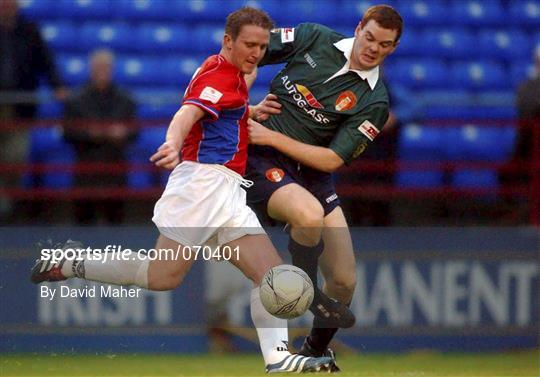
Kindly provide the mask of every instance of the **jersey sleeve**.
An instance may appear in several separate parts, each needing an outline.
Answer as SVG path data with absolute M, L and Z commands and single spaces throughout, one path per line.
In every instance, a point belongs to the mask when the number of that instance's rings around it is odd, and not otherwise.
M 338 132 L 334 137 L 329 147 L 331 149 L 342 158 L 345 163 L 348 164 L 358 157 L 377 136 L 388 119 L 389 113 L 388 103 L 377 103 L 366 107 L 363 111 L 348 118 L 340 127 Z
M 230 76 L 220 72 L 219 67 L 213 69 L 203 70 L 194 76 L 187 89 L 182 104 L 188 104 L 196 106 L 203 110 L 209 119 L 217 120 L 220 116 L 222 109 L 230 107 L 230 93 L 234 91 L 230 87 L 233 83 Z
M 317 25 L 310 23 L 303 23 L 293 28 L 283 28 L 273 29 L 270 34 L 270 41 L 265 55 L 259 64 L 259 66 L 282 63 L 287 61 L 298 52 L 306 48 L 315 38 L 315 33 L 317 33 Z

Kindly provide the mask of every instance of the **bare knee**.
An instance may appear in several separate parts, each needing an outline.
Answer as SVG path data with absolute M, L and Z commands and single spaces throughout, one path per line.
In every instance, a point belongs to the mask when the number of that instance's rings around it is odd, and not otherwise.
M 178 287 L 179 287 L 183 280 L 182 276 L 178 274 L 170 274 L 166 275 L 163 275 L 159 277 L 155 278 L 149 278 L 148 285 L 149 285 L 149 289 L 159 291 L 164 291 L 176 289 Z
M 289 222 L 293 230 L 293 237 L 298 241 L 302 242 L 302 241 L 314 244 L 318 243 L 322 235 L 322 228 L 324 224 L 324 210 L 318 201 L 317 203 L 303 207 L 296 212 L 294 217 Z

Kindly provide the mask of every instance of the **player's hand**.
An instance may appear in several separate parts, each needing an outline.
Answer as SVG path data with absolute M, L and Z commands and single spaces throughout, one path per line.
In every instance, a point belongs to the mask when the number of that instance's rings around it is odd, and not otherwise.
M 179 164 L 180 160 L 179 148 L 173 145 L 173 143 L 169 141 L 166 141 L 159 147 L 155 154 L 150 157 L 150 161 L 154 163 L 157 167 L 161 167 L 172 170 Z
M 278 101 L 276 95 L 270 93 L 258 104 L 252 107 L 252 112 L 250 117 L 255 120 L 259 122 L 265 121 L 272 115 L 276 115 L 281 113 L 281 105 Z
M 249 140 L 251 144 L 262 145 L 271 145 L 273 138 L 273 133 L 275 132 L 265 127 L 261 124 L 251 119 L 248 119 L 248 130 Z

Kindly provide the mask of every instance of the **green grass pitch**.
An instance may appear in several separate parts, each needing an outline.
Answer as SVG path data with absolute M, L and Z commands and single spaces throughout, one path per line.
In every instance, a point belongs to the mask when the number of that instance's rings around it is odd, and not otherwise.
M 231 354 L 222 356 L 204 355 L 78 355 L 74 356 L 58 355 L 41 355 L 23 354 L 19 355 L 1 354 L 0 359 L 0 377 L 15 376 L 45 376 L 49 377 L 60 376 L 101 376 L 149 377 L 174 376 L 264 376 L 262 360 L 257 354 Z M 540 360 L 538 350 L 505 353 L 486 353 L 470 354 L 412 353 L 395 355 L 387 354 L 364 354 L 347 356 L 338 359 L 342 372 L 339 377 L 358 376 L 396 377 L 471 376 L 501 377 L 505 376 L 536 377 L 540 376 Z

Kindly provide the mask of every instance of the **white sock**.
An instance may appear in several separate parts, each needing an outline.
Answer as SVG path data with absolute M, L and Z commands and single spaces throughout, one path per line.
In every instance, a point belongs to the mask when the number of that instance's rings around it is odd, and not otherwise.
M 281 361 L 286 357 L 291 353 L 287 350 L 288 340 L 287 320 L 278 318 L 268 313 L 262 304 L 259 295 L 259 288 L 257 287 L 251 291 L 251 317 L 256 328 L 263 357 L 266 365 L 277 363 Z
M 148 272 L 149 262 L 147 259 L 123 260 L 108 260 L 105 262 L 98 260 L 83 259 L 79 261 L 74 261 L 70 260 L 66 261 L 62 267 L 62 274 L 67 277 L 76 277 L 83 278 L 87 280 L 120 285 L 135 285 L 142 288 L 148 289 Z M 72 267 L 75 263 L 75 268 Z

